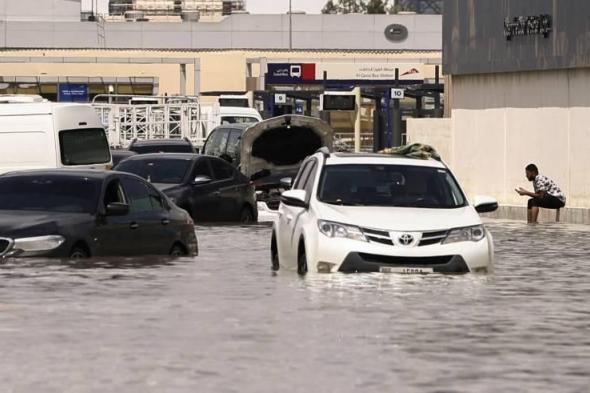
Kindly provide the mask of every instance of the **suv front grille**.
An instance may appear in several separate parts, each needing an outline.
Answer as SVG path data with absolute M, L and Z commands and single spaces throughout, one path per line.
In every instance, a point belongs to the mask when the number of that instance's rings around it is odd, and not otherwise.
M 392 238 L 390 233 L 386 231 L 364 228 L 361 230 L 370 242 L 393 246 L 394 242 Z M 418 245 L 419 247 L 432 245 L 439 244 L 447 237 L 449 231 L 438 231 L 434 232 L 423 232 L 421 240 Z
M 1 238 L 0 239 L 0 257 L 3 256 L 8 252 L 11 245 L 11 241 L 9 239 Z
M 453 256 L 418 257 L 405 257 L 389 256 L 366 254 L 359 254 L 362 259 L 367 262 L 395 266 L 421 266 L 444 265 L 451 261 Z
M 370 229 L 365 229 L 363 228 L 362 230 L 365 235 L 369 240 L 369 241 L 384 244 L 393 246 L 394 244 L 389 233 L 385 231 L 374 230 Z
M 422 238 L 419 244 L 419 246 L 426 246 L 430 245 L 439 244 L 447 237 L 448 233 L 448 231 L 441 231 L 437 232 L 433 232 L 423 233 Z

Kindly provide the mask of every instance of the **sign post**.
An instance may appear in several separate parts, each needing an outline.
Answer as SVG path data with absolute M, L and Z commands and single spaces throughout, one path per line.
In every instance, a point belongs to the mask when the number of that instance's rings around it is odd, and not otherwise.
M 274 103 L 277 105 L 283 105 L 287 103 L 287 95 L 283 93 L 278 93 L 280 94 L 274 94 Z
M 400 88 L 392 88 L 391 91 L 391 98 L 394 99 L 404 99 L 405 97 L 405 90 Z
M 392 89 L 391 93 L 393 101 L 393 105 L 392 128 L 392 134 L 391 147 L 397 147 L 401 145 L 402 141 L 402 121 L 400 100 L 404 95 L 403 89 L 399 88 L 399 70 L 397 67 L 395 70 L 395 88 Z M 401 94 L 401 98 L 394 95 L 394 93 Z
M 361 151 L 361 130 L 362 126 L 361 119 L 361 106 L 362 102 L 361 88 L 356 86 L 353 90 L 355 97 L 356 104 L 355 107 L 355 123 L 354 132 L 355 138 L 354 142 L 355 148 L 355 152 L 357 153 Z

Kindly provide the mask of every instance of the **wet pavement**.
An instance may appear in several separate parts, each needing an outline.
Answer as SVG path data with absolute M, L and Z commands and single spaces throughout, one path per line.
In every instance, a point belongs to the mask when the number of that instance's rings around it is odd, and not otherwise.
M 201 257 L 174 261 L 163 259 L 94 261 L 74 264 L 40 260 L 8 262 L 0 266 L 0 391 L 8 392 L 396 392 L 587 392 L 590 385 L 590 228 L 554 224 L 529 227 L 521 223 L 493 222 L 489 226 L 496 238 L 497 258 L 495 274 L 484 276 L 315 275 L 302 279 L 290 272 L 271 273 L 268 252 L 270 230 L 268 226 L 199 228 Z

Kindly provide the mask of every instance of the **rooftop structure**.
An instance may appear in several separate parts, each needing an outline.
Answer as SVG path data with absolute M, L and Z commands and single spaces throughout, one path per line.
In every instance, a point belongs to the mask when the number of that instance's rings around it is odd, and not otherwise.
M 397 0 L 396 4 L 398 11 L 406 11 L 415 12 L 419 14 L 442 14 L 443 10 L 444 0 Z
M 221 19 L 222 16 L 245 11 L 245 0 L 109 0 L 109 15 L 105 18 L 109 21 L 182 21 L 197 21 L 202 20 L 213 21 Z

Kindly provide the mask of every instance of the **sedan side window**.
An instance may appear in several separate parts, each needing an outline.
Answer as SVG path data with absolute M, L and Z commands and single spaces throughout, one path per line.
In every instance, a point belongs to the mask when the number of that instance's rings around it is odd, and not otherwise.
M 164 201 L 162 195 L 156 190 L 152 187 L 148 187 L 148 193 L 151 204 L 152 210 L 157 211 L 161 211 L 168 210 L 167 205 Z
M 216 181 L 227 180 L 233 178 L 234 169 L 231 165 L 226 162 L 219 159 L 212 159 L 210 162 L 212 167 L 214 176 Z
M 209 164 L 205 158 L 200 158 L 195 165 L 192 175 L 191 180 L 193 180 L 198 177 L 201 176 L 205 176 L 210 178 L 213 179 L 213 178 Z
M 131 211 L 133 213 L 137 213 L 148 212 L 152 210 L 152 203 L 146 187 L 140 180 L 129 178 L 124 178 L 122 182 L 127 195 L 130 201 Z
M 109 204 L 116 203 L 127 203 L 120 181 L 117 179 L 109 182 L 105 190 L 103 201 L 105 209 Z

